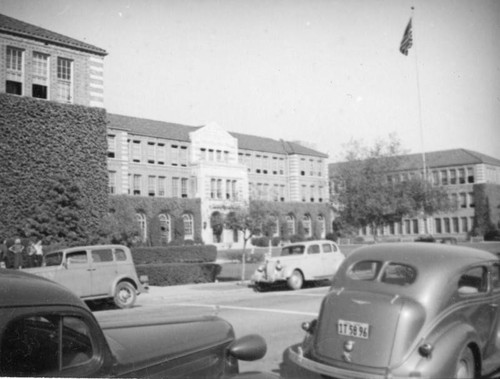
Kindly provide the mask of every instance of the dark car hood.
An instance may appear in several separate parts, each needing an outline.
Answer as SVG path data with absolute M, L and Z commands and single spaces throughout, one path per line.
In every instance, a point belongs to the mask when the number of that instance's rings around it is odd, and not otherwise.
M 160 322 L 153 321 L 146 323 L 124 323 L 113 325 L 101 325 L 104 333 L 116 362 L 114 373 L 118 375 L 126 375 L 156 365 L 161 365 L 164 361 L 185 357 L 209 348 L 228 344 L 234 340 L 234 333 L 230 324 L 216 316 L 202 316 L 179 319 L 172 319 Z

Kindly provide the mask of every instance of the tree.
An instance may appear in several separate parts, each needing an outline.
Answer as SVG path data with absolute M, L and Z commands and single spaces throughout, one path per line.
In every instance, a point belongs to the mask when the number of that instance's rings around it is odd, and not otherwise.
M 228 214 L 225 218 L 225 224 L 228 229 L 242 232 L 243 238 L 242 274 L 240 279 L 245 281 L 246 246 L 248 241 L 255 236 L 261 234 L 263 225 L 267 222 L 270 215 L 264 204 L 260 202 L 252 202 L 248 208 L 242 208 Z
M 385 225 L 399 221 L 403 218 L 417 215 L 426 217 L 437 212 L 452 209 L 446 191 L 441 187 L 432 186 L 422 174 L 422 170 L 410 174 L 406 172 L 407 180 L 399 180 L 400 175 L 404 170 L 406 159 L 399 140 L 394 135 L 390 135 L 387 141 L 377 141 L 373 147 L 365 147 L 358 141 L 353 141 L 347 146 L 346 161 L 336 165 L 335 182 L 335 200 L 340 218 L 340 224 L 356 228 L 370 226 L 376 239 L 378 229 Z

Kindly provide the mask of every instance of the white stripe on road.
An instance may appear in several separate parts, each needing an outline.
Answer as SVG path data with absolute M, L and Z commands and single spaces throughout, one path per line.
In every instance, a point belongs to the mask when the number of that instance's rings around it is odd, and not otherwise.
M 219 309 L 240 310 L 262 312 L 276 313 L 297 315 L 312 316 L 317 316 L 317 313 L 305 312 L 285 310 L 278 309 L 258 308 L 245 307 L 231 306 L 225 306 L 205 304 L 181 303 L 174 303 L 168 305 L 177 306 L 196 307 L 200 307 L 211 308 L 215 310 Z

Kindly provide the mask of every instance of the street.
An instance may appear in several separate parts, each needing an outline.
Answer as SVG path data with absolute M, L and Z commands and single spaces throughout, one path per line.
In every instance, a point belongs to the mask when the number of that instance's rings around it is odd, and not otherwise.
M 167 287 L 153 287 L 149 294 L 139 296 L 137 304 L 134 308 L 125 310 L 116 309 L 108 310 L 98 310 L 94 312 L 100 323 L 105 324 L 125 319 L 130 320 L 136 320 L 157 319 L 163 317 L 169 317 L 216 313 L 231 323 L 235 329 L 236 337 L 257 333 L 266 339 L 268 350 L 266 356 L 261 360 L 254 362 L 240 362 L 240 371 L 265 371 L 279 374 L 283 351 L 290 345 L 301 342 L 304 334 L 301 328 L 301 323 L 316 317 L 323 297 L 328 290 L 328 286 L 311 287 L 296 291 L 292 291 L 285 289 L 277 289 L 264 292 L 257 292 L 245 285 L 240 285 L 234 281 L 230 283 L 216 283 Z

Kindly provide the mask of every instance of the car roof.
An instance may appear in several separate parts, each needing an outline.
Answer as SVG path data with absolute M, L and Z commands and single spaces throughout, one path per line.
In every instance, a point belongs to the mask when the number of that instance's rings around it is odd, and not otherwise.
M 309 244 L 322 243 L 336 243 L 330 240 L 322 239 L 324 240 L 310 240 L 302 241 L 286 244 L 284 247 L 292 246 Z
M 66 288 L 59 284 L 47 279 L 18 270 L 8 269 L 0 269 L 0 307 L 38 306 L 57 305 L 68 305 L 82 307 L 86 307 L 81 299 Z
M 55 250 L 50 252 L 51 253 L 63 251 L 68 251 L 87 250 L 92 249 L 96 250 L 97 249 L 103 249 L 120 248 L 125 250 L 125 251 L 130 249 L 126 246 L 122 245 L 109 244 L 105 244 L 107 245 L 95 245 L 79 246 L 75 246 L 59 248 Z
M 393 261 L 413 265 L 419 269 L 429 272 L 436 271 L 443 273 L 446 271 L 456 271 L 475 263 L 494 260 L 498 259 L 496 255 L 487 251 L 468 247 L 435 243 L 413 242 L 415 243 L 385 243 L 366 246 L 356 250 L 347 257 L 348 262 L 363 260 L 372 260 Z

